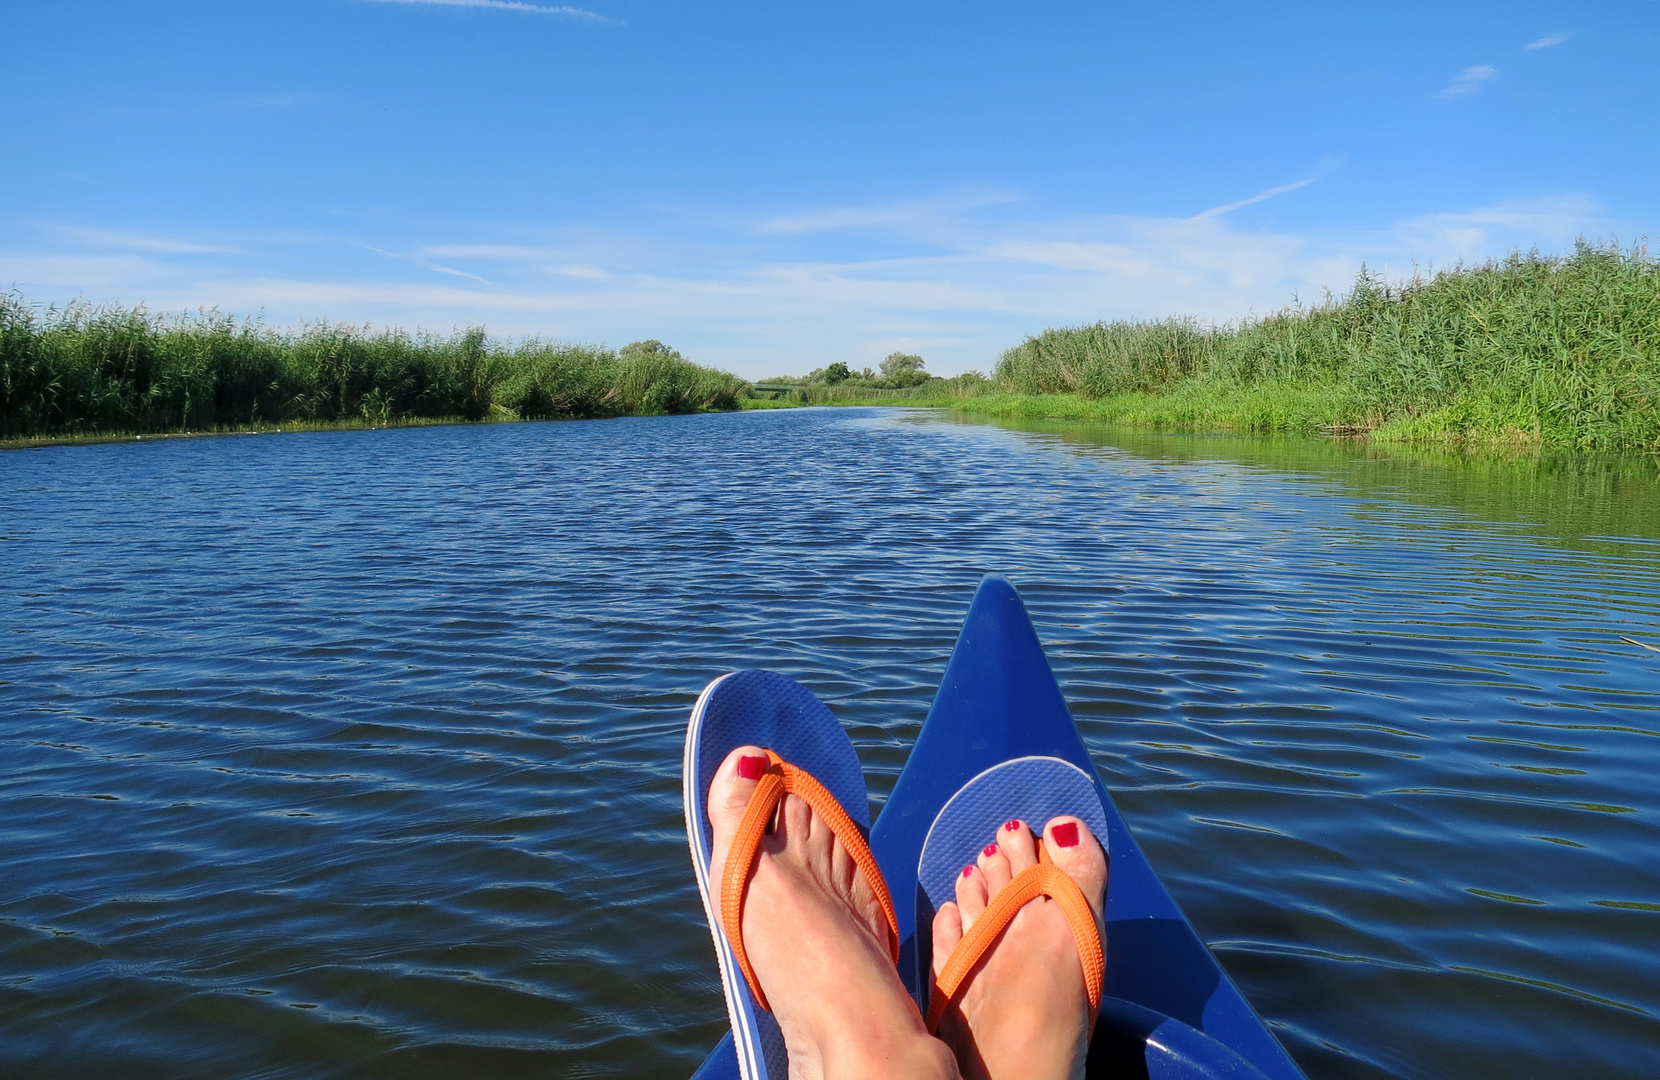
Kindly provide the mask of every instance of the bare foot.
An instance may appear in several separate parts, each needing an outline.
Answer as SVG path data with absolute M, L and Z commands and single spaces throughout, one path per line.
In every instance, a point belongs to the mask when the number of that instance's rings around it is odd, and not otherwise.
M 945 1045 L 927 1034 L 920 1014 L 901 983 L 889 953 L 888 925 L 869 883 L 829 827 L 796 795 L 784 796 L 771 833 L 763 838 L 743 907 L 742 930 L 746 953 L 781 1029 L 789 1055 L 791 1080 L 839 1080 L 843 1077 L 955 1078 L 957 1070 Z M 708 813 L 713 835 L 710 880 L 718 891 L 728 853 L 757 781 L 740 773 L 741 759 L 756 779 L 767 761 L 761 748 L 746 746 L 733 750 L 718 769 L 710 787 Z
M 954 1053 L 967 1080 L 1052 1080 L 1083 1075 L 1092 1020 L 1079 954 L 1068 922 L 1058 903 L 1042 895 L 1025 904 L 970 975 L 939 1026 L 939 1036 Z M 942 905 L 933 922 L 933 962 L 936 978 L 968 927 L 982 914 L 991 898 L 1037 860 L 1036 840 L 1025 822 L 1009 822 L 956 881 L 956 902 Z M 1053 863 L 1079 886 L 1093 911 L 1104 944 L 1103 904 L 1107 877 L 1106 856 L 1089 829 L 1078 817 L 1058 816 L 1046 825 L 1046 847 Z

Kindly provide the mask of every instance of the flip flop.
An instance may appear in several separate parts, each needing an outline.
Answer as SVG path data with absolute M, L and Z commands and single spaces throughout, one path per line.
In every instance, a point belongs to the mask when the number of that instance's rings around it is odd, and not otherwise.
M 1067 813 L 1084 821 L 1105 850 L 1108 823 L 1093 778 L 1072 763 L 1053 757 L 1022 757 L 993 766 L 967 782 L 939 811 L 924 841 L 918 869 L 918 883 L 930 909 L 917 917 L 919 943 L 931 940 L 932 915 L 945 903 L 955 900 L 955 880 L 1005 822 L 1016 819 L 1039 831 L 1053 817 Z M 1090 1004 L 1092 1026 L 1101 1002 L 1104 979 L 1104 951 L 1099 929 L 1089 902 L 1072 879 L 1054 866 L 1040 838 L 1038 863 L 1015 877 L 990 904 L 953 951 L 936 980 L 932 976 L 930 949 L 918 947 L 918 986 L 932 986 L 926 1017 L 927 1029 L 933 1033 L 962 984 L 1025 903 L 1042 894 L 1058 901 L 1067 917 L 1077 945 Z
M 745 888 L 774 808 L 786 792 L 802 797 L 829 826 L 861 869 L 886 914 L 890 929 L 890 947 L 896 966 L 899 954 L 897 919 L 881 873 L 868 845 L 869 813 L 864 773 L 850 740 L 834 716 L 811 692 L 789 678 L 766 671 L 748 670 L 722 675 L 705 688 L 693 709 L 687 731 L 683 763 L 683 805 L 693 866 L 715 947 L 743 1080 L 787 1080 L 788 1060 L 780 1031 L 749 965 L 742 941 L 741 918 Z M 711 882 L 712 829 L 707 819 L 708 792 L 715 773 L 730 751 L 745 744 L 765 748 L 769 764 L 755 791 L 728 856 L 724 882 Z

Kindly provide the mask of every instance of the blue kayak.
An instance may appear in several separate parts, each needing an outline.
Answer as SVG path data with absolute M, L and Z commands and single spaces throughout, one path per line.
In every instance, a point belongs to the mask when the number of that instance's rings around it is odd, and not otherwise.
M 918 858 L 928 831 L 942 807 L 963 785 L 989 768 L 1018 757 L 1049 756 L 1072 762 L 1095 779 L 1106 814 L 1110 875 L 1107 898 L 1105 995 L 1088 1061 L 1087 1076 L 1160 1080 L 1305 1080 L 1302 1073 L 1216 961 L 1155 874 L 1100 782 L 1020 599 L 1007 579 L 989 574 L 978 589 L 933 704 L 906 765 L 871 832 L 870 841 L 896 906 L 903 947 L 899 971 L 920 1007 L 926 1008 L 928 987 L 918 946 L 929 941 L 928 904 L 917 883 Z M 737 1059 L 729 1033 L 694 1074 L 694 1080 L 740 1080 Z M 924 926 L 917 927 L 918 908 L 924 912 Z

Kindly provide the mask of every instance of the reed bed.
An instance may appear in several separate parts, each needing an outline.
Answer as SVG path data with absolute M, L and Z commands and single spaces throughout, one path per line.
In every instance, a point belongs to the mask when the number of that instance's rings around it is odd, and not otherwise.
M 170 318 L 136 310 L 79 304 L 42 310 L 14 295 L 0 297 L 0 438 L 244 429 L 278 425 L 393 423 L 426 420 L 498 420 L 655 414 L 738 408 L 750 385 L 733 375 L 692 363 L 658 341 L 639 342 L 619 349 L 532 340 L 509 346 L 474 328 L 445 337 L 322 323 L 289 333 L 215 313 Z
M 1398 441 L 1476 440 L 1554 445 L 1583 450 L 1660 449 L 1660 264 L 1644 250 L 1582 243 L 1568 257 L 1523 253 L 1391 286 L 1363 271 L 1352 292 L 1311 307 L 1295 306 L 1266 317 L 1217 328 L 1189 319 L 1105 323 L 1047 331 L 1002 354 L 990 390 L 1001 396 L 963 403 L 976 411 L 1111 418 L 1166 428 L 1221 427 L 1242 430 L 1361 430 Z

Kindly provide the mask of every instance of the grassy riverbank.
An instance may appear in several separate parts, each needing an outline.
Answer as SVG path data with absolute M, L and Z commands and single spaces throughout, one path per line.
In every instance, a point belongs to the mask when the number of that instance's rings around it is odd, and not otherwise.
M 475 330 L 444 337 L 320 324 L 292 334 L 214 314 L 172 319 L 132 310 L 80 306 L 41 310 L 12 297 L 0 297 L 0 439 L 12 443 L 110 435 L 395 425 L 411 423 L 662 414 L 738 408 L 750 385 L 733 375 L 691 363 L 658 341 L 639 342 L 619 349 L 530 341 L 509 347 Z
M 821 373 L 779 382 L 797 403 L 938 406 L 986 416 L 1107 421 L 1155 430 L 1362 434 L 1382 442 L 1555 447 L 1578 450 L 1660 450 L 1660 263 L 1642 251 L 1582 244 L 1568 257 L 1522 254 L 1393 286 L 1363 274 L 1350 294 L 1221 327 L 1179 318 L 1153 322 L 1116 322 L 1049 330 L 1003 353 L 992 377 L 933 378 L 904 389 L 883 389 L 866 375 L 826 384 Z
M 1514 254 L 1509 258 L 1392 286 L 1363 275 L 1349 295 L 1219 329 L 1180 319 L 1146 323 L 1107 323 L 1048 331 L 1004 353 L 996 370 L 994 393 L 962 401 L 957 407 L 986 414 L 1101 419 L 1162 429 L 1368 432 L 1380 440 L 1530 444 L 1586 450 L 1660 449 L 1660 264 L 1645 251 L 1582 245 L 1569 257 Z

